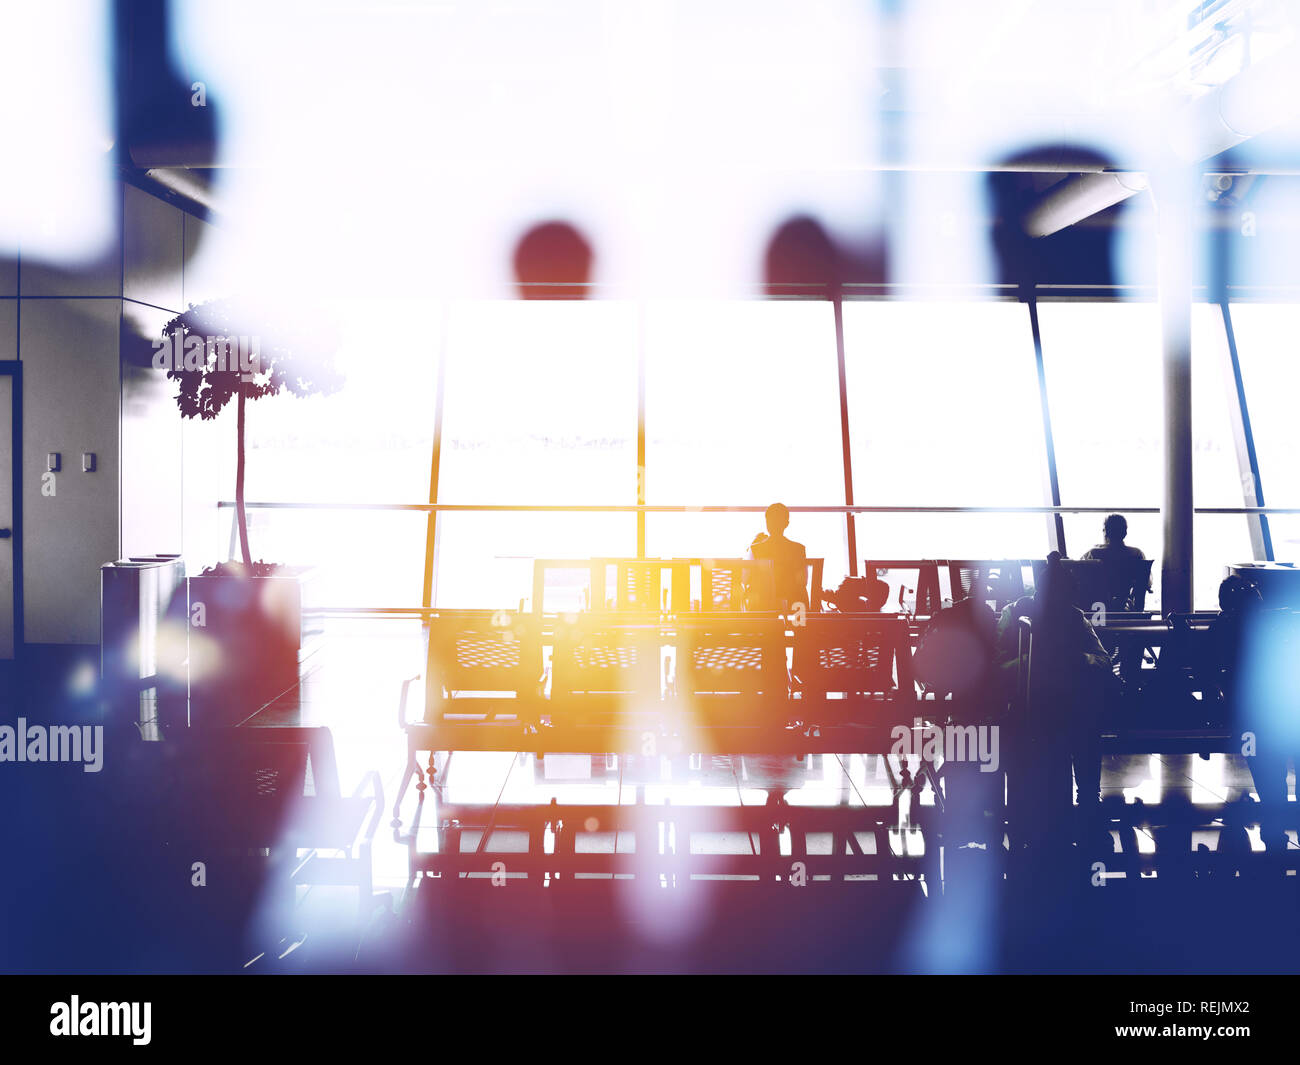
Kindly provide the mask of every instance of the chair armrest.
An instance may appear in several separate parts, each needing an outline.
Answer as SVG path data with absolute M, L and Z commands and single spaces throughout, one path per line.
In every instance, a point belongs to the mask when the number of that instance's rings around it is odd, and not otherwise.
M 1032 667 L 1032 621 L 1029 617 L 1021 615 L 1017 620 L 1017 672 L 1015 698 L 1019 704 L 1019 712 L 1027 718 L 1029 713 L 1030 679 L 1030 671 Z
M 415 681 L 420 679 L 421 675 L 418 674 L 403 681 L 400 695 L 398 711 L 398 724 L 399 728 L 404 730 L 407 726 L 406 711 L 410 685 Z

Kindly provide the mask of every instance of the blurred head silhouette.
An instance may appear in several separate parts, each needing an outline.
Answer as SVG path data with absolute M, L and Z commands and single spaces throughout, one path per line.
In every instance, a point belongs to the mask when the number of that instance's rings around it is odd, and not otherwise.
M 790 517 L 788 508 L 783 503 L 774 503 L 768 507 L 765 513 L 765 522 L 769 534 L 774 537 L 782 534 L 789 524 Z
M 1255 583 L 1236 575 L 1230 575 L 1221 582 L 1218 592 L 1218 600 L 1221 613 L 1228 614 L 1243 614 L 1263 604 L 1261 594 Z
M 594 256 L 591 246 L 580 231 L 567 222 L 551 221 L 534 226 L 520 238 L 515 250 L 513 264 L 520 297 L 526 299 L 581 299 L 587 297 Z
M 1128 528 L 1127 521 L 1123 515 L 1114 512 L 1106 517 L 1103 524 L 1103 533 L 1106 541 L 1112 543 L 1121 543 L 1126 539 Z

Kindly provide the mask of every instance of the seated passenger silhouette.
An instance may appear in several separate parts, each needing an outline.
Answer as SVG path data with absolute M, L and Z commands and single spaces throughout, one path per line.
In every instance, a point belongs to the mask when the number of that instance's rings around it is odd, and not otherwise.
M 765 512 L 767 535 L 760 534 L 750 546 L 748 554 L 754 560 L 770 560 L 773 566 L 776 606 L 783 611 L 790 610 L 796 602 L 808 605 L 807 576 L 807 557 L 804 545 L 785 537 L 785 531 L 789 523 L 788 507 L 780 503 L 773 503 Z
M 1146 577 L 1145 590 L 1134 587 L 1139 575 L 1139 564 L 1144 563 L 1146 557 L 1140 549 L 1125 542 L 1128 530 L 1127 522 L 1123 514 L 1113 513 L 1105 518 L 1103 525 L 1103 542 L 1089 549 L 1081 558 L 1085 561 L 1101 561 L 1104 566 L 1109 601 L 1108 608 L 1119 610 L 1131 609 L 1130 597 L 1141 598 L 1136 592 L 1150 592 L 1152 588 L 1149 572 Z

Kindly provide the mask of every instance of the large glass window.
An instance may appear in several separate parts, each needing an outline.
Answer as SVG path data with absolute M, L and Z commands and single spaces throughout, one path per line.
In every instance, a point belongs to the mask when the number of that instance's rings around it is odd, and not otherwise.
M 305 607 L 417 607 L 421 605 L 427 525 L 426 514 L 420 511 L 282 510 L 253 509 L 249 513 L 249 537 L 254 557 L 312 568 L 303 590 Z M 238 558 L 238 548 L 233 531 L 233 510 L 222 509 L 230 539 L 227 545 L 231 557 Z
M 441 503 L 635 504 L 637 379 L 635 308 L 617 301 L 529 301 L 505 300 L 453 305 L 448 324 L 446 390 L 439 496 Z
M 1153 303 L 1040 303 L 1038 309 L 1062 503 L 1066 505 L 1097 506 L 1124 512 L 1140 507 L 1159 507 L 1162 495 L 1162 381 L 1160 371 L 1160 325 L 1158 307 Z M 1158 593 L 1162 535 L 1159 514 L 1126 514 L 1129 526 L 1128 542 L 1154 559 L 1153 585 Z M 1103 514 L 1065 515 L 1064 524 L 1068 553 L 1077 558 L 1102 539 Z
M 569 514 L 565 513 L 455 512 L 438 516 L 438 563 L 434 605 L 442 608 L 517 609 L 522 605 L 531 609 L 535 560 L 540 558 L 569 559 L 634 556 L 636 551 L 635 515 L 617 513 Z M 568 608 L 578 609 L 576 597 Z
M 1162 383 L 1160 369 L 1160 323 L 1157 305 L 1144 303 L 1041 303 L 1038 308 L 1058 470 L 1063 504 L 1115 507 L 1159 506 L 1162 488 Z M 1072 555 L 1082 553 L 1083 541 L 1068 541 Z
M 843 483 L 833 311 L 825 301 L 535 301 L 484 301 L 442 306 L 362 300 L 343 305 L 342 389 L 328 398 L 274 397 L 249 407 L 247 496 L 251 501 L 420 502 L 427 493 L 438 358 L 448 359 L 439 501 L 464 504 L 630 504 L 636 501 L 637 345 L 644 345 L 646 376 L 646 497 L 651 504 L 760 506 L 776 498 L 794 507 L 840 503 Z M 884 506 L 1023 506 L 1043 503 L 1043 444 L 1027 308 L 1012 302 L 948 303 L 859 301 L 845 304 L 845 336 L 856 502 Z M 1039 307 L 1063 503 L 1119 509 L 1159 506 L 1161 492 L 1160 330 L 1155 304 L 1047 303 Z M 632 515 L 501 512 L 439 516 L 437 606 L 514 606 L 530 596 L 533 558 L 633 555 L 636 523 Z M 318 566 L 317 601 L 340 605 L 414 605 L 419 599 L 426 536 L 423 513 L 253 511 L 249 522 L 256 556 Z M 862 558 L 1043 556 L 1048 520 L 1033 514 L 866 514 L 856 520 Z M 1268 499 L 1300 498 L 1300 478 L 1285 459 L 1298 441 L 1284 405 L 1297 373 L 1276 357 L 1300 319 L 1292 307 L 1250 304 L 1234 311 Z M 1197 506 L 1238 506 L 1242 497 L 1230 419 L 1232 397 L 1224 330 L 1216 306 L 1193 307 L 1194 484 Z M 652 557 L 739 556 L 763 526 L 760 513 L 648 514 L 647 553 Z M 1195 603 L 1211 607 L 1224 564 L 1251 557 L 1245 518 L 1198 516 Z M 824 585 L 832 589 L 849 568 L 843 516 L 795 513 L 789 533 L 826 561 Z M 1076 557 L 1100 538 L 1101 514 L 1066 515 L 1067 545 Z M 1159 516 L 1131 513 L 1129 541 L 1159 556 Z M 1295 558 L 1300 523 L 1273 521 L 1278 557 Z M 223 495 L 228 496 L 234 455 L 219 455 Z
M 299 398 L 286 392 L 254 402 L 247 407 L 248 449 L 245 492 L 249 500 L 411 503 L 427 499 L 442 308 L 439 304 L 405 300 L 352 300 L 331 305 L 338 318 L 339 344 L 336 362 L 344 381 L 333 395 Z M 234 421 L 233 405 L 220 417 Z
M 1233 303 L 1231 311 L 1266 503 L 1273 506 L 1300 507 L 1300 464 L 1295 459 L 1300 453 L 1300 419 L 1296 418 L 1294 398 L 1300 388 L 1300 306 L 1293 304 Z M 1275 556 L 1280 561 L 1300 561 L 1300 517 L 1279 515 L 1269 518 Z
M 834 320 L 831 305 L 823 301 L 682 301 L 648 303 L 645 313 L 646 377 L 646 498 L 652 504 L 761 506 L 778 500 L 790 506 L 842 504 L 844 492 Z M 648 514 L 647 553 L 654 557 L 741 556 L 763 526 L 762 514 Z M 826 558 L 825 581 L 834 588 L 847 570 L 845 520 L 841 515 L 794 514 L 788 535 L 804 543 L 809 555 Z
M 1032 338 L 1026 306 L 1015 303 L 862 302 L 846 303 L 844 310 L 848 393 L 850 409 L 855 503 L 886 506 L 1030 506 L 1044 503 L 1044 450 Z M 869 558 L 998 558 L 1043 557 L 1048 535 L 1041 514 L 883 514 L 857 518 L 858 553 Z
M 1129 508 L 1161 506 L 1163 494 L 1163 390 L 1159 307 L 1155 303 L 1073 302 L 1038 305 L 1062 499 L 1064 505 L 1107 507 L 1122 512 Z M 1192 310 L 1193 445 L 1193 491 L 1196 506 L 1241 506 L 1242 498 L 1228 411 L 1232 396 L 1221 316 L 1215 306 L 1196 304 Z M 1204 516 L 1196 518 L 1193 584 L 1196 607 L 1214 607 L 1224 564 L 1251 556 L 1246 518 Z M 1154 583 L 1158 592 L 1162 531 L 1159 514 L 1128 514 L 1129 541 L 1155 560 Z M 1065 516 L 1066 541 L 1071 555 L 1077 557 L 1101 539 L 1102 513 Z
M 1192 309 L 1193 437 L 1193 476 L 1195 505 L 1199 507 L 1241 507 L 1245 499 L 1230 415 L 1237 402 L 1222 314 L 1217 304 L 1195 304 Z M 1217 609 L 1217 590 L 1227 564 L 1253 559 L 1247 517 L 1232 515 L 1198 515 L 1195 520 L 1193 592 L 1196 609 Z
M 509 301 L 468 302 L 451 307 L 447 333 L 447 364 L 439 502 L 461 504 L 634 504 L 637 499 L 636 438 L 637 385 L 636 312 L 632 305 L 615 301 Z M 451 607 L 514 607 L 531 595 L 532 560 L 541 557 L 573 558 L 635 555 L 635 518 L 631 515 L 508 512 L 444 513 L 439 518 L 436 606 Z
M 1217 305 L 1198 303 L 1192 309 L 1193 435 L 1193 473 L 1195 502 L 1198 507 L 1240 507 L 1244 503 L 1241 476 L 1231 423 L 1231 413 L 1236 404 L 1235 388 L 1221 310 Z M 1246 523 L 1243 517 L 1238 523 L 1245 529 Z
M 300 398 L 287 393 L 258 400 L 247 407 L 246 498 L 251 502 L 368 503 L 408 503 L 426 501 L 429 479 L 441 309 L 435 302 L 376 300 L 341 301 L 330 305 L 338 328 L 337 366 L 344 378 L 341 387 L 331 395 Z M 306 589 L 310 606 L 418 606 L 421 601 L 426 536 L 424 515 L 420 512 L 252 509 L 249 513 L 250 546 L 255 559 L 314 567 L 315 572 Z M 222 498 L 234 498 L 234 404 L 214 424 L 221 434 L 205 448 L 203 461 L 218 463 Z M 223 531 L 233 530 L 234 510 L 221 510 Z M 223 557 L 239 552 L 231 539 L 221 545 Z

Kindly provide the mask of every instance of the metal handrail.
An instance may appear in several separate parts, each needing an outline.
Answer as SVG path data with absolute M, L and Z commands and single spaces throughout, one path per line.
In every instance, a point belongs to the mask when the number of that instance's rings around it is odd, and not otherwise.
M 610 513 L 764 513 L 768 505 L 534 504 L 496 504 L 292 502 L 248 501 L 245 509 L 270 510 L 400 511 L 431 513 L 464 512 Z M 951 513 L 1043 514 L 1160 514 L 1160 507 L 1075 506 L 968 506 L 792 505 L 786 508 L 792 513 L 865 514 L 928 514 Z M 1300 507 L 1196 507 L 1194 513 L 1200 515 L 1242 515 L 1265 514 L 1300 515 Z M 235 508 L 234 500 L 218 500 L 217 509 Z

